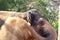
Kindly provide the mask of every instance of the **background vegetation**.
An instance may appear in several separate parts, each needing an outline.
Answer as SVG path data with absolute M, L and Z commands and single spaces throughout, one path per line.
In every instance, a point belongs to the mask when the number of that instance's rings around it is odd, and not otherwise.
M 11 11 L 24 12 L 31 9 L 36 9 L 48 20 L 51 25 L 55 28 L 56 32 L 58 32 L 58 19 L 57 21 L 58 17 L 58 9 L 59 1 L 57 0 L 53 1 L 55 0 L 51 1 L 53 0 L 0 0 L 0 10 Z

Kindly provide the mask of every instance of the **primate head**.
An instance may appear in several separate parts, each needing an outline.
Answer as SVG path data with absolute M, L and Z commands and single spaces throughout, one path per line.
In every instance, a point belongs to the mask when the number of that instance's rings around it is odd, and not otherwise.
M 42 26 L 46 23 L 42 20 L 40 20 L 44 17 L 35 9 L 30 10 L 28 11 L 29 15 L 28 13 L 29 17 L 29 18 L 31 25 L 32 27 L 33 25 L 33 28 L 37 31 L 35 32 L 39 32 L 37 33 L 44 37 L 48 37 L 49 35 L 49 33 L 45 32 L 44 33 L 44 28 Z
M 52 29 L 52 27 L 46 19 L 43 18 L 45 17 L 41 15 L 36 9 L 31 9 L 33 10 L 29 10 L 28 13 L 28 17 L 25 17 L 25 18 L 29 23 L 30 21 L 31 27 L 32 25 L 35 30 L 41 37 L 46 38 L 48 38 L 45 40 L 56 40 L 56 33 L 54 29 L 53 27 Z M 53 36 L 52 37 L 52 35 L 53 35 Z

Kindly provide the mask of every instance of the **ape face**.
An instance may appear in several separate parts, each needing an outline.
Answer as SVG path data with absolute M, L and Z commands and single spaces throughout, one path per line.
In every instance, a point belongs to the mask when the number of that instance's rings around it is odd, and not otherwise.
M 45 25 L 45 21 L 40 19 L 41 18 L 43 18 L 43 16 L 41 16 L 37 11 L 33 12 L 32 13 L 30 12 L 29 11 L 30 15 L 31 19 L 30 17 L 31 22 L 30 20 L 31 26 L 33 26 L 33 27 L 37 33 L 41 36 L 46 38 L 47 36 L 48 38 L 49 34 L 47 31 L 43 31 L 46 30 L 42 27 Z
M 51 34 L 47 31 L 45 31 L 45 27 L 47 26 L 43 26 L 47 23 L 42 19 L 44 18 L 40 18 L 37 22 L 37 25 L 35 27 L 36 32 L 41 36 L 45 38 L 49 37 L 50 35 Z
M 56 40 L 56 32 L 52 26 L 50 25 L 48 21 L 44 19 L 44 17 L 40 14 L 39 13 L 37 10 L 33 9 L 33 10 L 28 11 L 29 15 L 29 20 L 27 19 L 31 24 L 31 25 L 35 30 L 41 37 L 46 38 L 45 40 Z M 26 16 L 26 18 L 27 18 L 27 17 Z

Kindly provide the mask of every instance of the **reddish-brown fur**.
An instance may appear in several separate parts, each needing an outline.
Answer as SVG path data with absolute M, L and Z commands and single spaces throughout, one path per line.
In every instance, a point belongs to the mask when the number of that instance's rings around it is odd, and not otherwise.
M 31 40 L 30 36 L 31 36 L 31 34 L 28 28 L 27 29 L 28 25 L 27 22 L 23 19 L 16 17 L 11 17 L 7 18 L 7 19 L 3 25 L 2 26 L 0 30 L 0 40 L 25 40 L 23 39 L 27 40 Z M 28 39 L 29 37 L 30 39 Z

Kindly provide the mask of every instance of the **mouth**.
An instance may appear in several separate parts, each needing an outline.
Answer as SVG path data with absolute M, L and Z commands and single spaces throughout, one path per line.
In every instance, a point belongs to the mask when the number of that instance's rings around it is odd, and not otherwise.
M 46 38 L 50 36 L 50 33 L 47 32 L 42 29 L 41 29 L 37 31 L 38 34 L 43 37 Z

